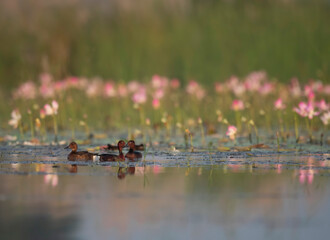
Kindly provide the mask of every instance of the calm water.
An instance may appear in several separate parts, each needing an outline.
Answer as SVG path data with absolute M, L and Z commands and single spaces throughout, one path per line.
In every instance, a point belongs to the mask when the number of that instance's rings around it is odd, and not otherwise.
M 73 165 L 65 159 L 67 152 L 61 147 L 37 147 L 7 146 L 1 148 L 0 167 L 0 227 L 1 239 L 180 239 L 205 239 L 209 238 L 224 239 L 326 239 L 330 233 L 330 158 L 329 149 L 314 153 L 298 152 L 289 152 L 278 154 L 274 152 L 253 151 L 248 154 L 244 152 L 240 153 L 198 152 L 193 153 L 160 151 L 149 152 L 144 161 L 105 164 L 93 163 L 78 163 Z

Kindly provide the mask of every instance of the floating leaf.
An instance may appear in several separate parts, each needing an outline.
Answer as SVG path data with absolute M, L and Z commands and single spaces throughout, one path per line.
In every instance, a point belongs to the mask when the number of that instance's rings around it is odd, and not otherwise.
M 217 150 L 221 152 L 227 152 L 231 150 L 229 147 L 218 147 Z
M 241 152 L 246 151 L 251 151 L 251 147 L 249 146 L 247 147 L 233 147 L 232 149 L 235 151 Z
M 102 133 L 100 134 L 94 134 L 94 138 L 97 139 L 103 139 L 107 138 L 107 135 Z
M 278 149 L 279 152 L 287 152 L 300 151 L 298 149 Z
M 262 143 L 261 144 L 257 144 L 249 146 L 252 150 L 252 148 L 261 149 L 270 149 L 270 147 L 269 146 Z

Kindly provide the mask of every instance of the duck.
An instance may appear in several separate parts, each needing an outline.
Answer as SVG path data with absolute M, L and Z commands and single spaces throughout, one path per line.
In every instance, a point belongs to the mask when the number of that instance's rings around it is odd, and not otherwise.
M 99 156 L 99 160 L 104 162 L 105 161 L 121 161 L 125 160 L 124 155 L 122 151 L 126 144 L 124 140 L 119 140 L 117 144 L 117 148 L 119 151 L 119 155 L 111 154 L 101 154 L 97 156 Z
M 135 151 L 136 149 L 135 141 L 134 140 L 130 140 L 129 142 L 128 140 L 127 147 L 128 145 L 130 149 L 129 150 L 126 154 L 125 157 L 131 160 L 136 159 L 142 158 L 142 153 L 141 153 L 137 151 Z
M 118 150 L 118 147 L 119 146 L 115 145 L 108 144 L 104 146 L 100 146 L 100 149 L 105 150 L 112 150 L 113 151 Z
M 84 161 L 93 160 L 93 157 L 97 155 L 98 154 L 91 153 L 87 151 L 76 151 L 78 150 L 78 146 L 76 142 L 72 142 L 67 146 L 64 148 L 73 150 L 68 154 L 67 159 L 70 161 Z
M 111 150 L 113 151 L 118 150 L 118 146 L 117 145 L 107 144 L 108 145 L 100 146 L 100 149 L 107 150 Z M 135 150 L 143 151 L 144 149 L 144 144 L 138 144 L 140 145 L 135 144 Z
M 144 149 L 144 144 L 135 144 L 135 143 L 134 141 L 135 146 L 135 150 L 142 151 L 144 151 L 145 147 Z

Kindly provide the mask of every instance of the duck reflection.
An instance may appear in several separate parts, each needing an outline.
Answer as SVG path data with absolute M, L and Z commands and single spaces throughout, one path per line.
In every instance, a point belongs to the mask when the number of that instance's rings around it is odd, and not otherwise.
M 135 168 L 136 170 L 135 166 L 130 166 L 132 167 L 119 167 L 118 170 L 117 174 L 117 178 L 121 180 L 125 178 L 126 176 L 126 174 L 133 175 L 135 174 Z
M 77 173 L 78 172 L 78 168 L 76 164 L 75 164 L 71 165 L 71 166 L 69 170 L 70 173 Z

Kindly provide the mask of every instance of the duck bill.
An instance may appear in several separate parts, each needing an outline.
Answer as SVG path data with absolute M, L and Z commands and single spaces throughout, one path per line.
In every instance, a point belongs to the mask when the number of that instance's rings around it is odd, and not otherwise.
M 64 148 L 65 149 L 69 149 L 69 145 Z

